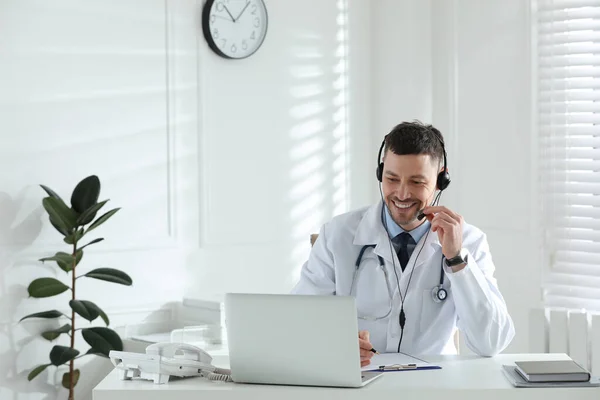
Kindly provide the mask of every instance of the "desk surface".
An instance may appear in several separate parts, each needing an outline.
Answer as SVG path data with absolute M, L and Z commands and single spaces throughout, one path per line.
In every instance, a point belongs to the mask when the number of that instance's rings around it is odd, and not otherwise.
M 442 366 L 443 369 L 416 371 L 388 372 L 373 382 L 362 388 L 327 388 L 313 387 L 243 384 L 216 382 L 197 377 L 175 380 L 163 385 L 156 385 L 151 381 L 141 380 L 121 381 L 114 370 L 93 391 L 93 400 L 147 399 L 152 400 L 187 400 L 208 399 L 235 400 L 250 399 L 279 400 L 283 398 L 291 400 L 350 399 L 378 398 L 376 400 L 397 399 L 400 394 L 404 399 L 433 399 L 438 400 L 461 399 L 493 400 L 498 399 L 535 399 L 551 400 L 600 399 L 600 388 L 562 388 L 558 389 L 536 388 L 514 388 L 506 379 L 501 370 L 502 364 L 511 364 L 518 360 L 546 360 L 567 359 L 565 354 L 503 354 L 490 358 L 483 358 L 475 356 L 440 356 L 424 357 L 431 363 Z M 228 367 L 228 357 L 215 355 L 213 361 L 214 366 Z

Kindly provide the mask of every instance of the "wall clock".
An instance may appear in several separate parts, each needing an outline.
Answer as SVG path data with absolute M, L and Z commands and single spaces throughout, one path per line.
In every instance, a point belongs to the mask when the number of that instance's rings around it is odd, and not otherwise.
M 244 59 L 255 53 L 261 46 L 266 36 L 268 24 L 268 16 L 266 6 L 262 0 L 206 0 L 202 14 L 202 25 L 204 36 L 210 48 L 219 56 L 229 59 Z

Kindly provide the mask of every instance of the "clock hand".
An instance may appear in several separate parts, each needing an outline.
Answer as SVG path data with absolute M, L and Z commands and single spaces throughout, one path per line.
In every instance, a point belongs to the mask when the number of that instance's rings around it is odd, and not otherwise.
M 226 6 L 227 5 L 223 5 L 227 13 L 230 17 L 233 22 L 236 22 L 236 18 L 235 20 L 234 18 Z
M 220 15 L 213 14 L 214 17 L 216 18 L 223 19 L 227 21 L 231 20 L 230 19 Z
M 251 1 L 247 1 L 246 5 L 245 6 L 240 13 L 236 19 L 236 21 L 239 20 L 239 19 L 245 11 L 248 6 L 249 6 L 250 2 Z

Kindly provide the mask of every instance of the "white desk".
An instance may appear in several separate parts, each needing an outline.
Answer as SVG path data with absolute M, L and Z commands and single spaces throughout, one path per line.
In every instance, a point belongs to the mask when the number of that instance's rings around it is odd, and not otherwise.
M 151 381 L 120 381 L 114 370 L 93 390 L 93 400 L 196 400 L 200 399 L 233 400 L 247 400 L 251 399 L 272 400 L 370 399 L 383 400 L 413 399 L 434 400 L 494 400 L 498 399 L 557 400 L 600 400 L 600 388 L 565 388 L 557 389 L 535 388 L 513 388 L 506 379 L 501 370 L 501 364 L 510 364 L 517 360 L 550 359 L 564 359 L 567 355 L 559 354 L 512 354 L 486 358 L 467 356 L 447 356 L 425 357 L 428 361 L 442 366 L 442 369 L 434 370 L 389 372 L 363 388 L 324 388 L 291 386 L 257 385 L 215 382 L 200 378 L 190 378 L 173 381 L 163 385 L 156 385 Z M 215 356 L 212 363 L 217 366 L 228 367 L 228 360 L 226 356 Z

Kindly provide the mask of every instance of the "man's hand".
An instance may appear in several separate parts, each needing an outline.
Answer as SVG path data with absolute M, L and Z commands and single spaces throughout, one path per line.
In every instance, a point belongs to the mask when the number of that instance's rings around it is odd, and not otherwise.
M 437 206 L 433 207 L 427 207 L 423 209 L 423 212 L 431 223 L 431 230 L 438 233 L 439 240 L 442 246 L 442 252 L 447 259 L 455 257 L 459 254 L 462 247 L 463 227 L 463 217 L 443 206 Z
M 369 332 L 364 330 L 358 332 L 359 340 L 360 357 L 361 363 L 361 367 L 363 367 L 370 364 L 370 360 L 374 354 L 371 350 L 373 347 L 369 340 Z

